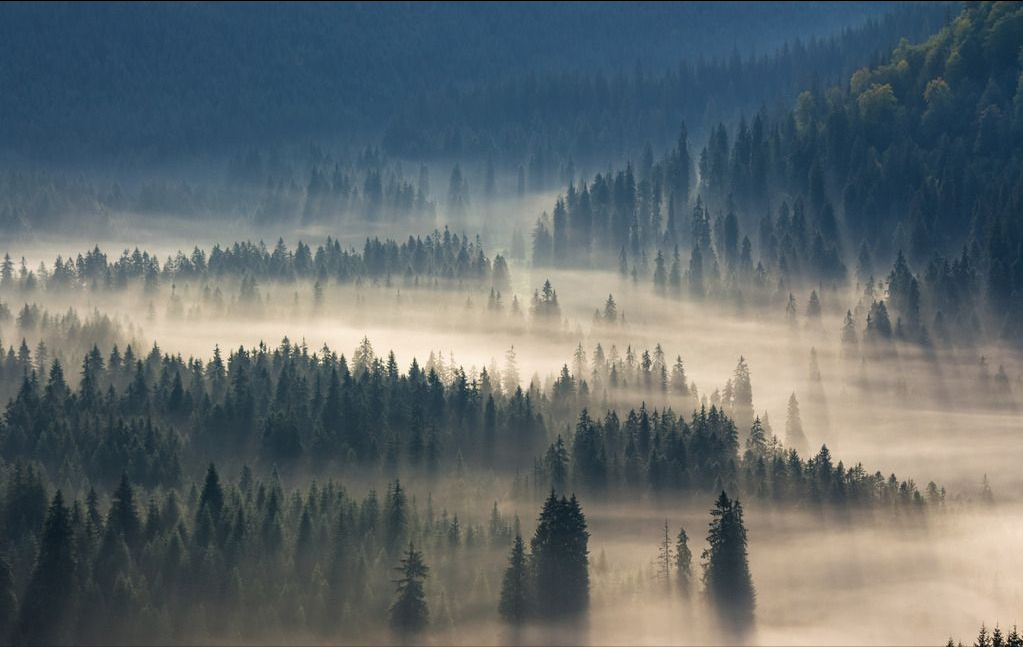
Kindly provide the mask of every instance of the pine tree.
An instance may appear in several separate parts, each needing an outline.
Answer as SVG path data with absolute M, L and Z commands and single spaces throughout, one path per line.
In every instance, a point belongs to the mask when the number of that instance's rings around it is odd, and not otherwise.
M 670 537 L 668 521 L 664 520 L 663 535 L 658 547 L 658 552 L 656 560 L 658 578 L 664 579 L 669 590 L 670 590 L 671 574 L 671 570 L 674 564 L 674 554 Z
M 550 445 L 543 459 L 545 469 L 550 479 L 553 490 L 563 490 L 567 480 L 569 461 L 568 453 L 563 440 L 559 434 L 556 441 Z
M 789 400 L 787 410 L 785 444 L 789 449 L 793 449 L 800 453 L 805 454 L 808 448 L 808 441 L 803 431 L 798 402 L 795 397 L 795 393 L 792 393 Z
M 15 580 L 9 562 L 5 556 L 0 555 L 0 643 L 10 644 L 12 627 L 16 619 L 18 601 L 15 591 Z
M 569 620 L 577 618 L 587 610 L 589 602 L 588 541 L 585 518 L 574 495 L 569 500 L 562 496 L 559 500 L 553 489 L 543 506 L 531 544 L 531 558 L 538 616 L 550 620 Z
M 706 595 L 716 611 L 726 630 L 743 635 L 752 627 L 755 607 L 755 593 L 748 563 L 747 550 L 747 534 L 744 526 L 742 508 L 738 500 L 732 501 L 723 490 L 711 512 L 712 517 L 707 538 L 709 546 L 703 553 L 703 580 Z
M 684 528 L 680 528 L 679 532 L 677 536 L 674 554 L 675 558 L 675 568 L 677 576 L 677 587 L 684 598 L 689 598 L 692 588 L 692 554 L 688 544 L 688 537 Z
M 668 276 L 666 262 L 662 251 L 658 250 L 655 260 L 655 269 L 653 277 L 654 284 L 657 291 L 663 294 L 667 290 Z
M 220 517 L 224 502 L 224 496 L 217 471 L 214 464 L 211 463 L 208 468 L 199 500 L 199 506 L 197 512 L 197 518 L 203 515 L 204 513 L 208 513 L 215 524 L 219 523 Z
M 820 325 L 822 313 L 822 307 L 816 290 L 812 290 L 807 304 L 806 311 L 807 327 L 816 327 Z
M 1023 647 L 1023 638 L 1019 633 L 1015 624 L 1006 638 L 1006 647 Z
M 44 645 L 64 643 L 70 639 L 74 614 L 76 573 L 73 543 L 73 532 L 68 508 L 64 504 L 62 493 L 58 490 L 53 499 L 48 512 L 41 539 L 39 553 L 20 614 L 16 638 L 16 643 L 32 645 Z
M 841 338 L 843 355 L 848 358 L 854 356 L 858 349 L 858 336 L 856 330 L 855 324 L 851 310 L 847 310 L 843 323 Z
M 389 489 L 385 502 L 384 519 L 384 533 L 385 547 L 391 555 L 396 554 L 405 537 L 408 521 L 407 502 L 405 493 L 397 479 L 393 487 Z
M 429 624 L 429 614 L 425 596 L 423 581 L 428 577 L 429 569 L 423 561 L 422 554 L 415 550 L 414 544 L 410 542 L 408 549 L 401 561 L 401 565 L 394 568 L 402 575 L 396 582 L 396 599 L 389 609 L 391 626 L 399 635 L 408 636 L 421 632 Z
M 677 296 L 681 296 L 682 286 L 682 280 L 681 261 L 677 244 L 674 250 L 668 281 L 672 295 Z M 675 198 L 672 194 L 672 200 Z
M 120 482 L 112 497 L 112 503 L 107 519 L 108 532 L 120 533 L 129 547 L 134 548 L 139 535 L 140 522 L 134 499 L 134 491 L 125 472 L 122 474 Z
M 745 460 L 752 461 L 765 455 L 768 447 L 768 438 L 763 424 L 760 418 L 756 416 L 750 429 L 750 433 L 746 441 L 746 449 Z
M 617 306 L 612 294 L 609 293 L 607 301 L 606 301 L 602 316 L 604 321 L 607 323 L 613 324 L 617 322 L 618 318 Z
M 752 424 L 754 416 L 753 398 L 749 366 L 741 356 L 734 371 L 732 383 L 733 388 L 732 405 L 732 416 L 737 427 L 741 429 L 747 428 Z
M 498 610 L 503 619 L 510 624 L 515 625 L 520 624 L 526 620 L 529 614 L 531 593 L 528 568 L 523 539 L 520 534 L 516 534 L 514 542 L 509 559 L 509 563 L 503 578 Z
M 983 623 L 979 631 L 977 640 L 975 643 L 975 647 L 992 647 L 991 638 L 987 629 Z

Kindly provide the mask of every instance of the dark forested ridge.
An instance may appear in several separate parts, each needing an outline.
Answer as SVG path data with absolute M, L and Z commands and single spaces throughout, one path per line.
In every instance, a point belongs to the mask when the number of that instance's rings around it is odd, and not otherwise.
M 640 153 L 644 145 L 654 143 L 660 149 L 675 136 L 679 123 L 686 123 L 701 141 L 718 120 L 733 121 L 764 106 L 787 105 L 805 88 L 835 84 L 862 66 L 884 56 L 901 38 L 917 43 L 937 31 L 953 6 L 936 3 L 907 3 L 893 6 L 890 11 L 829 38 L 794 39 L 775 49 L 748 51 L 742 42 L 727 56 L 703 49 L 698 55 L 684 55 L 688 45 L 679 44 L 681 59 L 664 66 L 638 64 L 625 70 L 583 73 L 568 71 L 497 79 L 469 86 L 426 91 L 395 114 L 381 139 L 385 152 L 402 157 L 489 157 L 505 167 L 523 164 L 531 175 L 551 186 L 554 171 L 601 167 L 607 160 Z
M 0 86 L 7 89 L 0 94 L 0 138 L 10 150 L 32 157 L 88 153 L 101 156 L 142 155 L 151 159 L 249 145 L 257 141 L 329 136 L 347 142 L 363 133 L 378 135 L 387 124 L 379 120 L 436 86 L 484 84 L 494 79 L 579 68 L 611 71 L 631 68 L 637 61 L 655 70 L 676 64 L 682 58 L 719 57 L 738 47 L 744 56 L 752 46 L 765 53 L 796 37 L 827 36 L 890 9 L 888 2 L 788 3 L 766 7 L 741 2 L 699 4 L 633 3 L 627 7 L 610 3 L 501 3 L 478 7 L 442 2 L 370 4 L 150 3 L 128 5 L 103 2 L 52 6 L 30 3 L 6 3 L 0 15 Z M 13 93 L 30 82 L 30 91 Z
M 903 37 L 915 43 L 938 28 L 950 8 L 942 3 L 845 3 L 839 8 L 803 3 L 772 7 L 764 16 L 756 4 L 631 5 L 627 13 L 601 2 L 574 13 L 568 5 L 544 4 L 544 15 L 568 13 L 557 28 L 503 29 L 493 38 L 510 40 L 508 49 L 466 39 L 499 24 L 541 24 L 538 6 L 490 5 L 486 16 L 445 3 L 353 7 L 307 4 L 281 11 L 262 3 L 242 12 L 232 4 L 66 5 L 46 16 L 35 4 L 4 6 L 7 54 L 0 65 L 0 87 L 18 87 L 31 77 L 31 94 L 0 94 L 0 169 L 0 230 L 23 236 L 81 224 L 107 235 L 110 218 L 213 218 L 222 222 L 318 224 L 404 222 L 461 226 L 467 215 L 492 218 L 495 204 L 567 185 L 576 175 L 638 153 L 652 143 L 660 153 L 685 121 L 700 141 L 719 120 L 731 121 L 764 105 L 787 105 L 803 88 L 831 84 L 885 53 Z M 754 19 L 757 28 L 728 46 L 692 25 L 711 17 L 728 20 L 732 34 Z M 819 38 L 798 30 L 781 45 L 769 34 L 797 30 L 802 20 L 822 25 Z M 453 202 L 445 180 L 460 163 L 464 197 Z M 412 40 L 405 34 L 421 19 L 435 26 Z M 621 42 L 620 47 L 585 51 L 603 31 L 602 43 Z M 424 49 L 422 56 L 394 56 L 392 42 L 401 42 L 400 52 Z M 653 34 L 663 33 L 663 53 L 651 46 Z M 459 48 L 441 47 L 456 31 Z M 412 159 L 419 168 L 402 168 L 401 161 Z
M 1021 328 L 1019 254 L 1023 78 L 1018 50 L 1023 9 L 1016 3 L 970 3 L 957 18 L 922 45 L 900 44 L 886 64 L 858 70 L 844 86 L 803 91 L 793 110 L 776 116 L 764 109 L 731 129 L 720 124 L 697 155 L 684 130 L 674 149 L 656 164 L 648 151 L 637 167 L 597 175 L 592 183 L 570 190 L 534 228 L 533 261 L 540 264 L 583 265 L 618 258 L 623 274 L 652 278 L 659 290 L 771 303 L 782 308 L 792 286 L 808 283 L 834 287 L 856 282 L 871 307 L 885 300 L 906 335 L 928 341 L 935 330 L 953 330 L 960 339 L 986 334 L 1018 341 Z

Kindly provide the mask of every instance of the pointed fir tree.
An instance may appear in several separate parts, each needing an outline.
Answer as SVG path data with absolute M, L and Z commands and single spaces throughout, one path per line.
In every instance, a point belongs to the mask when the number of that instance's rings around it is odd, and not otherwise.
M 26 592 L 18 623 L 15 642 L 19 644 L 36 645 L 62 644 L 68 642 L 72 637 L 75 608 L 76 567 L 70 513 L 64 502 L 62 493 L 58 490 L 53 499 L 48 511 L 40 542 L 40 547 L 34 570 Z
M 794 393 L 792 393 L 789 400 L 787 408 L 786 429 L 785 445 L 790 449 L 793 449 L 802 454 L 806 454 L 808 447 L 808 442 L 803 430 L 798 402 Z
M 17 616 L 17 608 L 18 602 L 15 590 L 15 583 L 10 564 L 5 556 L 0 555 L 0 643 L 10 644 L 12 638 L 11 631 Z
M 399 579 L 395 581 L 396 587 L 396 598 L 389 611 L 391 628 L 398 634 L 406 637 L 420 633 L 430 623 L 423 582 L 429 575 L 429 568 L 425 565 L 421 552 L 415 550 L 414 544 L 410 542 L 408 549 L 401 561 L 401 565 L 394 569 L 400 573 Z
M 674 565 L 674 553 L 671 541 L 668 520 L 664 521 L 663 534 L 658 546 L 658 552 L 656 560 L 658 579 L 664 579 L 669 592 L 671 585 L 671 572 Z
M 677 588 L 683 597 L 688 599 L 692 590 L 692 553 L 688 545 L 688 537 L 684 528 L 680 528 L 676 541 L 674 552 L 676 577 Z
M 574 495 L 571 499 L 559 498 L 552 489 L 542 509 L 530 546 L 537 616 L 549 621 L 568 621 L 577 619 L 587 611 L 589 602 L 588 541 L 585 518 Z
M 408 507 L 406 495 L 399 481 L 395 480 L 393 488 L 389 488 L 385 502 L 384 519 L 384 532 L 385 548 L 391 556 L 396 555 L 405 537 L 408 524 Z
M 531 594 L 528 564 L 524 546 L 524 542 L 520 534 L 516 534 L 512 549 L 509 558 L 509 563 L 503 578 L 498 609 L 502 619 L 509 624 L 518 625 L 523 623 L 529 615 Z
M 210 462 L 204 482 L 199 500 L 199 506 L 197 512 L 197 518 L 202 516 L 205 512 L 209 514 L 214 523 L 219 523 L 220 518 L 224 503 L 224 494 L 220 482 L 218 473 L 214 464 Z
M 737 635 L 745 634 L 752 626 L 755 608 L 755 594 L 747 556 L 747 535 L 743 520 L 743 512 L 740 503 L 729 499 L 726 493 L 722 491 L 711 512 L 712 518 L 707 537 L 708 547 L 703 553 L 703 579 L 705 593 L 726 630 Z

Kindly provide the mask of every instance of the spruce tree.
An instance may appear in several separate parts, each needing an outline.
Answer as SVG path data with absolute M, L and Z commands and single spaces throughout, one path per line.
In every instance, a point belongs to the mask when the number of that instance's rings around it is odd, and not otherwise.
M 712 517 L 707 538 L 709 546 L 703 553 L 703 581 L 706 594 L 726 630 L 740 635 L 749 630 L 753 624 L 755 605 L 755 593 L 749 568 L 747 553 L 747 534 L 744 526 L 742 508 L 738 500 L 732 501 L 723 490 L 711 512 Z
M 401 561 L 401 565 L 394 569 L 402 575 L 396 582 L 396 598 L 389 611 L 391 627 L 400 635 L 407 636 L 419 633 L 426 627 L 429 621 L 429 614 L 425 596 L 423 581 L 429 575 L 429 568 L 425 565 L 421 552 L 415 550 L 414 544 L 410 542 L 408 549 Z
M 674 552 L 675 562 L 675 568 L 677 576 L 677 586 L 683 597 L 688 598 L 691 592 L 692 586 L 692 554 L 688 544 L 688 537 L 684 528 L 680 528 L 677 538 Z
M 737 427 L 744 429 L 749 428 L 753 421 L 754 416 L 753 397 L 749 367 L 744 358 L 740 357 L 734 372 L 733 377 L 732 417 Z
M 766 455 L 768 450 L 768 440 L 764 425 L 759 417 L 755 417 L 751 426 L 749 435 L 746 440 L 746 450 L 744 458 L 747 462 L 751 462 Z
M 5 556 L 0 555 L 0 644 L 10 644 L 11 638 L 11 629 L 16 618 L 17 608 L 17 599 L 14 578 L 9 562 Z
M 568 453 L 563 440 L 559 434 L 556 441 L 549 447 L 544 456 L 543 463 L 549 477 L 552 488 L 556 490 L 563 490 L 567 480 L 569 463 Z
M 220 517 L 224 502 L 224 496 L 218 473 L 214 464 L 210 463 L 208 467 L 199 501 L 199 506 L 197 512 L 197 517 L 201 516 L 203 513 L 208 512 L 214 523 L 219 523 Z
M 509 559 L 509 563 L 503 578 L 498 610 L 503 619 L 514 626 L 522 623 L 528 618 L 530 598 L 529 574 L 523 539 L 520 534 L 516 535 Z
M 789 400 L 787 410 L 785 444 L 788 448 L 793 449 L 802 454 L 806 453 L 808 449 L 808 442 L 803 430 L 798 402 L 794 393 L 792 393 Z
M 559 498 L 552 489 L 541 511 L 538 524 L 531 542 L 531 555 L 538 616 L 550 620 L 572 620 L 584 614 L 589 605 L 588 540 L 585 518 L 574 494 L 571 499 Z
M 39 553 L 20 614 L 15 642 L 20 644 L 45 645 L 64 643 L 70 640 L 74 615 L 76 574 L 72 530 L 69 511 L 64 502 L 62 494 L 58 489 L 49 508 L 40 543 Z
M 670 538 L 668 520 L 664 521 L 663 534 L 658 546 L 658 552 L 656 560 L 658 578 L 665 580 L 666 585 L 670 592 L 671 572 L 674 562 L 674 554 Z
M 982 624 L 978 634 L 978 637 L 975 643 L 975 647 L 992 647 L 992 641 L 986 626 Z
M 405 536 L 408 522 L 407 501 L 405 493 L 397 479 L 393 487 L 389 489 L 385 503 L 384 520 L 384 531 L 385 547 L 391 555 L 396 554 Z
M 126 473 L 122 473 L 120 482 L 112 497 L 112 503 L 107 519 L 108 532 L 120 533 L 130 548 L 134 548 L 139 534 L 140 522 L 134 499 L 134 491 L 129 481 Z

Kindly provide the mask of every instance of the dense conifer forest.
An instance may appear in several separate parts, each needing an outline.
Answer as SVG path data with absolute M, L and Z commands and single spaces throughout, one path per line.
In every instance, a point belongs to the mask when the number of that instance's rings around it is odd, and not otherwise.
M 1020 559 L 1023 371 L 1023 2 L 801 3 L 219 3 L 9 3 L 0 7 L 0 638 L 2 644 L 933 644 L 1019 645 Z

